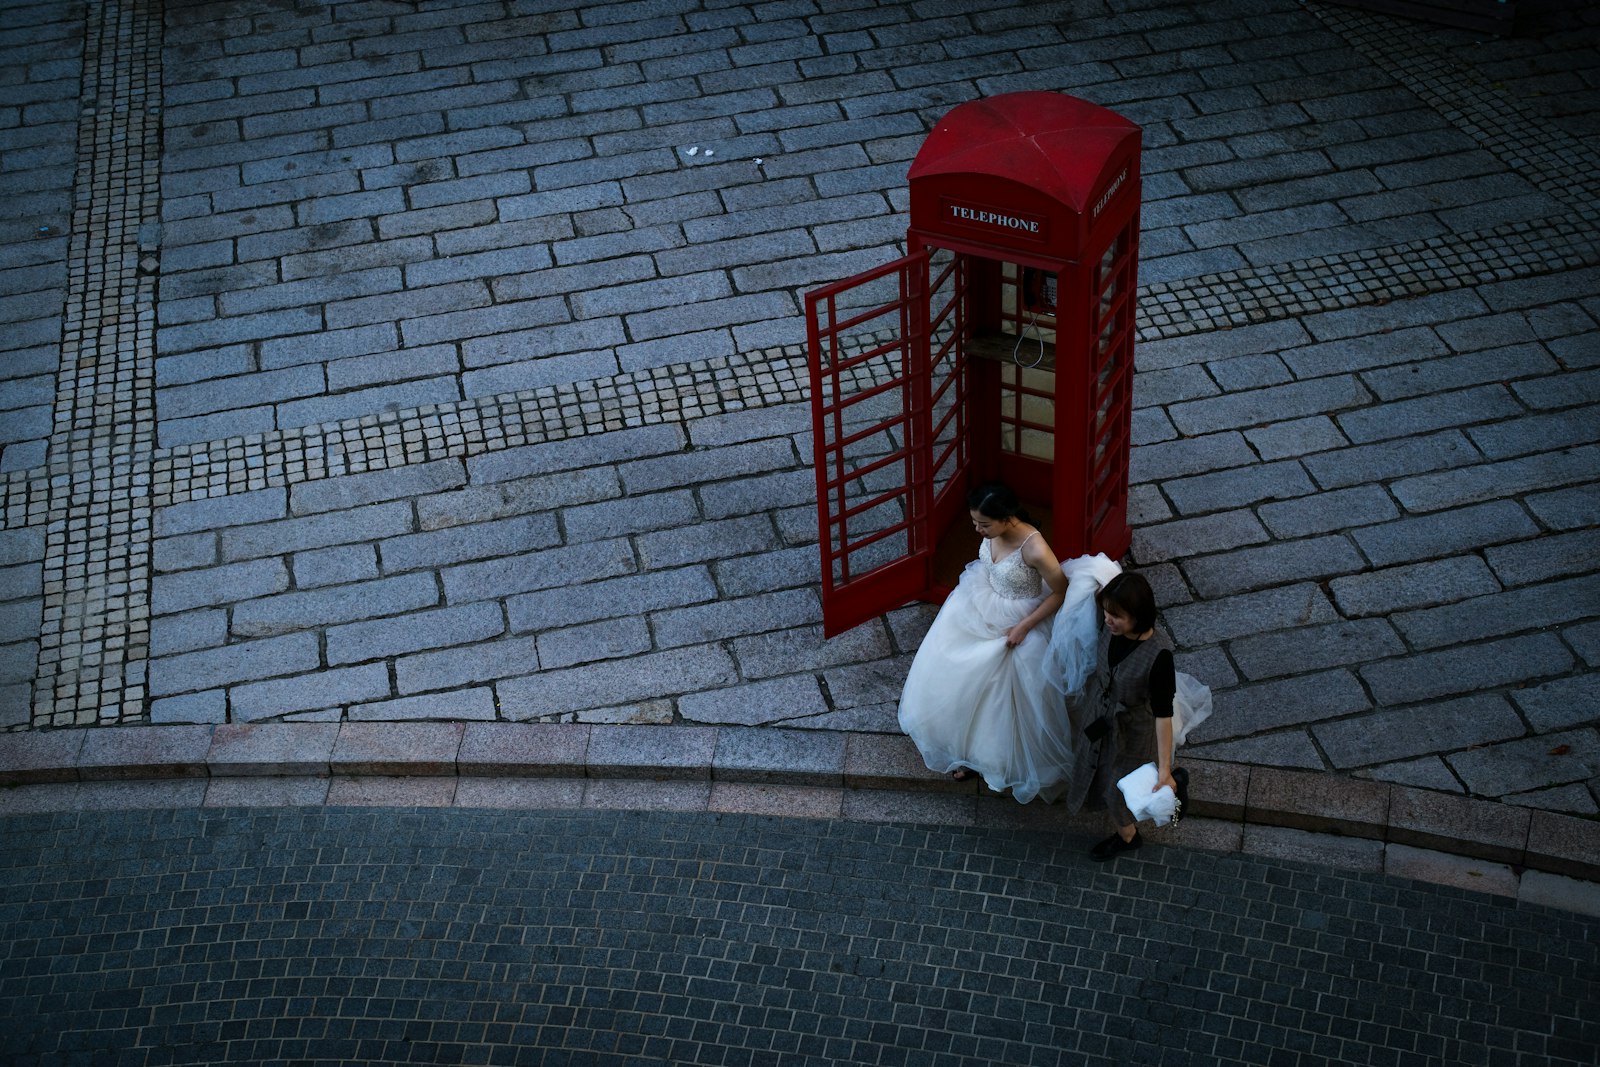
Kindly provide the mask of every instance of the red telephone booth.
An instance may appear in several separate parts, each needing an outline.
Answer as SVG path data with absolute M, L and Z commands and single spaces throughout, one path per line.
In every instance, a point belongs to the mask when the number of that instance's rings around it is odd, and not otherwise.
M 911 217 L 906 256 L 806 296 L 825 631 L 830 636 L 914 599 L 942 600 L 952 581 L 935 566 L 941 538 L 954 531 L 970 559 L 973 547 L 964 495 L 972 484 L 995 477 L 1007 481 L 1048 522 L 1051 544 L 1063 558 L 1100 551 L 1118 559 L 1128 548 L 1127 490 L 1138 231 L 1140 130 L 1135 124 L 1099 106 L 1060 93 L 1020 92 L 967 103 L 952 110 L 929 135 L 909 171 Z

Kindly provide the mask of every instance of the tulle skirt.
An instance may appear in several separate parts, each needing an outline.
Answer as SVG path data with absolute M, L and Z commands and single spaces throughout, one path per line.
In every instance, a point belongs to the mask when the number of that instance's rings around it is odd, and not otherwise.
M 1074 739 L 1063 699 L 1048 679 L 1052 618 L 1041 621 L 1015 649 L 1006 647 L 1005 633 L 1037 608 L 1041 599 L 1007 599 L 992 591 L 985 562 L 969 563 L 919 648 L 903 690 L 899 710 L 900 727 L 914 740 L 929 769 L 943 773 L 965 766 L 979 773 L 992 791 L 1010 789 L 1015 800 L 1025 803 L 1038 796 L 1050 802 L 1062 793 L 1074 763 Z

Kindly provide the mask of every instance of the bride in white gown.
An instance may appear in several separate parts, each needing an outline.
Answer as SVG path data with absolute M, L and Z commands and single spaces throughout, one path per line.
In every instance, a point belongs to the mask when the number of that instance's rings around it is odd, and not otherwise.
M 1051 682 L 1050 637 L 1055 614 L 1067 590 L 1067 580 L 1055 555 L 1027 518 L 1012 490 L 991 482 L 970 492 L 967 500 L 974 527 L 983 539 L 977 560 L 967 566 L 919 648 L 903 690 L 899 710 L 900 727 L 912 738 L 930 769 L 964 780 L 976 773 L 996 793 L 1009 789 L 1016 801 L 1053 800 L 1066 788 L 1074 766 L 1074 736 L 1057 683 Z

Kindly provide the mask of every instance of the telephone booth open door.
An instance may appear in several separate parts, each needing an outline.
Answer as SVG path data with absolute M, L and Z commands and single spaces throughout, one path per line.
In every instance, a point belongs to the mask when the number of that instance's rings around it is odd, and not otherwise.
M 825 633 L 830 636 L 915 599 L 942 600 L 954 577 L 941 569 L 941 542 L 970 560 L 976 548 L 964 501 L 970 486 L 995 477 L 1010 483 L 1045 522 L 1052 545 L 1062 558 L 1100 551 L 1119 559 L 1128 549 L 1127 497 L 1138 232 L 1140 130 L 1135 124 L 1097 105 L 1061 94 L 1025 91 L 971 102 L 951 110 L 929 135 L 911 167 L 907 257 L 809 293 L 806 298 Z

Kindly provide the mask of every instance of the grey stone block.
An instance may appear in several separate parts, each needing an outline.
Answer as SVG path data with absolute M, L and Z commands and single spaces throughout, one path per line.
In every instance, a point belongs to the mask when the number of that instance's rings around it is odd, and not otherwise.
M 385 572 L 392 573 L 420 568 L 434 568 L 481 559 L 507 556 L 559 544 L 562 539 L 554 514 L 537 513 L 492 521 L 452 527 L 386 539 L 378 544 Z
M 1274 353 L 1306 343 L 1311 338 L 1297 320 L 1287 319 L 1230 329 L 1155 341 L 1142 342 L 1137 346 L 1135 358 L 1138 369 L 1144 371 L 1208 362 L 1244 355 Z
M 38 641 L 26 641 L 0 646 L 0 685 L 7 685 L 32 682 L 37 672 L 39 645 Z
M 1432 648 L 1495 636 L 1511 631 L 1556 625 L 1581 619 L 1596 613 L 1595 606 L 1600 603 L 1600 574 L 1480 596 L 1454 604 L 1396 614 L 1392 619 L 1415 648 Z
M 492 452 L 468 458 L 467 464 L 470 481 L 474 484 L 492 483 L 562 471 L 593 467 L 646 456 L 677 452 L 685 448 L 686 438 L 680 426 L 669 424 L 661 424 L 598 435 L 578 437 Z M 686 483 L 669 481 L 657 489 Z
M 1600 446 L 1590 446 L 1502 461 L 1402 479 L 1392 484 L 1392 492 L 1410 511 L 1423 512 L 1509 496 L 1531 491 L 1594 481 L 1600 473 Z
M 1496 384 L 1376 405 L 1337 416 L 1339 425 L 1352 441 L 1363 443 L 1424 433 L 1494 419 L 1507 418 L 1521 413 L 1522 409 L 1503 385 Z M 1475 442 L 1479 431 L 1473 430 L 1472 435 Z
M 1450 350 L 1431 328 L 1419 326 L 1360 336 L 1341 337 L 1336 340 L 1292 348 L 1282 353 L 1283 361 L 1297 378 L 1311 378 L 1390 366 L 1443 355 Z
M 339 728 L 336 723 L 242 723 L 222 725 L 213 731 L 206 760 L 212 776 L 326 775 Z
M 214 565 L 217 561 L 217 541 L 214 533 L 207 531 L 157 540 L 152 547 L 152 564 L 158 572 L 174 571 Z
M 1183 400 L 1194 400 L 1198 397 L 1214 397 L 1218 392 L 1216 385 L 1200 366 L 1179 366 L 1161 371 L 1139 371 L 1133 375 L 1133 402 L 1137 409 L 1155 405 L 1165 405 Z
M 342 392 L 366 386 L 396 383 L 425 378 L 435 378 L 456 373 L 460 367 L 454 345 L 438 345 L 345 358 L 327 366 L 329 391 Z
M 575 356 L 583 356 L 599 365 L 598 356 L 607 355 L 628 339 L 619 322 L 607 320 L 551 325 L 532 330 L 502 331 L 489 336 L 466 339 L 460 346 L 463 365 L 469 368 L 491 367 L 506 364 L 528 365 L 536 369 L 549 364 L 559 367 L 571 365 Z M 617 372 L 614 358 L 608 371 L 593 374 L 589 377 L 603 377 Z M 558 382 L 550 380 L 529 384 L 528 389 Z M 563 360 L 549 359 L 559 355 L 568 356 Z M 584 379 L 564 378 L 561 383 Z
M 1567 727 L 1594 723 L 1600 704 L 1600 675 L 1589 673 L 1555 680 L 1535 687 L 1512 691 L 1509 695 L 1537 733 L 1545 734 Z
M 1447 761 L 1466 783 L 1469 790 L 1478 795 L 1495 797 L 1559 783 L 1588 781 L 1600 773 L 1600 732 L 1591 727 L 1479 747 L 1447 756 Z
M 1203 744 L 1238 737 L 1259 734 L 1286 727 L 1300 726 L 1366 711 L 1372 706 L 1356 677 L 1346 669 L 1312 673 L 1223 691 L 1215 695 L 1216 711 L 1189 735 L 1189 744 Z
M 193 532 L 213 530 L 226 526 L 243 525 L 281 518 L 287 515 L 286 492 L 281 488 L 268 488 L 218 497 L 193 500 L 156 509 L 154 527 L 157 537 L 174 536 Z
M 1290 631 L 1281 631 L 1243 637 L 1232 642 L 1229 649 L 1246 678 L 1254 680 L 1271 678 L 1349 664 L 1360 664 L 1407 651 L 1392 627 L 1383 619 L 1342 621 Z
M 330 780 L 326 775 L 310 776 L 289 775 L 285 776 L 223 777 L 210 779 L 206 784 L 203 807 L 262 807 L 315 807 L 325 804 L 330 790 Z
M 1134 531 L 1133 556 L 1143 565 L 1228 549 L 1269 540 L 1269 535 L 1250 511 L 1243 509 L 1165 523 Z
M 1461 289 L 1396 301 L 1381 305 L 1364 305 L 1358 308 L 1337 310 L 1302 317 L 1299 322 L 1317 341 L 1328 341 L 1374 334 L 1411 327 L 1430 327 L 1438 323 L 1464 319 L 1484 313 L 1489 309 L 1475 289 Z
M 493 520 L 619 497 L 621 491 L 614 470 L 608 467 L 597 467 L 550 476 L 529 478 L 417 498 L 416 505 L 421 530 L 433 530 Z
M 1600 423 L 1600 408 L 1592 405 L 1564 411 L 1523 417 L 1468 429 L 1468 435 L 1481 452 L 1491 460 L 1523 455 L 1534 452 L 1592 444 L 1595 438 L 1594 427 Z M 1505 402 L 1515 409 L 1520 410 L 1508 396 Z
M 609 661 L 508 680 L 497 687 L 504 716 L 518 720 L 682 694 L 730 684 L 737 678 L 732 660 L 719 648 L 703 646 L 659 652 L 618 661 Z
M 1472 748 L 1524 735 L 1526 728 L 1502 695 L 1482 694 L 1390 711 L 1378 711 L 1337 722 L 1318 724 L 1311 729 L 1334 765 L 1342 769 L 1383 763 L 1437 752 Z
M 1444 649 L 1366 665 L 1359 670 L 1380 705 L 1404 704 L 1554 677 L 1570 671 L 1574 659 L 1554 634 L 1540 633 L 1502 639 L 1480 644 Z
M 1530 381 L 1515 382 L 1512 387 L 1520 399 L 1534 408 L 1542 409 L 1568 407 L 1576 403 L 1592 404 L 1600 400 L 1600 370 L 1590 369 L 1582 371 L 1566 370 L 1561 374 Z
M 324 670 L 307 674 L 233 686 L 228 693 L 234 722 L 248 722 L 303 711 L 311 711 L 369 700 L 390 695 L 390 686 L 387 669 L 381 663 L 362 666 Z
M 780 730 L 725 727 L 718 730 L 711 777 L 724 782 L 752 782 L 839 785 L 843 778 L 846 735 L 839 733 L 797 732 Z
M 1402 610 L 1450 603 L 1498 591 L 1500 586 L 1480 557 L 1466 555 L 1335 578 L 1328 587 L 1340 609 L 1348 617 L 1385 615 Z
M 160 656 L 222 646 L 227 640 L 227 611 L 220 609 L 206 609 L 155 618 L 151 621 L 149 649 L 152 656 Z
M 1241 549 L 1184 562 L 1181 567 L 1199 595 L 1206 599 L 1307 579 L 1318 579 L 1361 571 L 1364 560 L 1346 537 L 1339 535 L 1324 536 Z
M 1289 418 L 1328 413 L 1369 403 L 1372 397 L 1354 376 L 1334 376 L 1175 404 L 1167 412 L 1179 430 L 1187 435 L 1197 435 L 1247 427 Z
M 1299 537 L 1391 520 L 1399 517 L 1399 510 L 1386 492 L 1377 486 L 1361 486 L 1321 493 L 1295 500 L 1265 504 L 1258 509 L 1258 514 L 1274 535 L 1281 537 Z
M 456 759 L 465 730 L 465 724 L 435 722 L 431 723 L 343 723 L 330 760 L 330 769 L 336 774 L 365 775 L 455 775 Z
M 1484 556 L 1500 580 L 1511 587 L 1563 576 L 1600 570 L 1600 529 L 1583 529 L 1561 534 L 1550 535 L 1485 550 Z
M 41 564 L 23 564 L 16 566 L 0 568 L 0 601 L 9 601 L 24 598 L 35 598 L 43 595 L 43 569 Z
M 262 340 L 269 338 L 313 333 L 321 329 L 322 319 L 316 308 L 299 307 L 252 315 L 243 315 L 186 325 L 164 327 L 157 330 L 157 352 L 163 355 L 194 350 Z M 300 388 L 301 379 L 284 378 L 281 384 L 286 388 Z
M 1256 462 L 1256 455 L 1238 433 L 1225 433 L 1141 446 L 1131 449 L 1130 482 L 1135 485 L 1182 476 L 1244 466 Z
M 1556 530 L 1576 529 L 1600 524 L 1600 493 L 1591 485 L 1531 495 L 1523 501 L 1545 525 Z
M 839 665 L 881 658 L 893 654 L 882 622 L 874 620 L 829 639 L 824 639 L 821 626 L 806 626 L 740 638 L 734 641 L 733 650 L 746 679 L 751 680 L 825 669 Z
M 1589 666 L 1600 666 L 1600 621 L 1592 623 L 1563 627 L 1562 636 Z
M 372 579 L 379 577 L 376 552 L 373 546 L 364 544 L 337 546 L 297 553 L 292 557 L 291 564 L 297 588 L 306 589 Z
M 627 493 L 636 494 L 713 480 L 721 480 L 791 468 L 796 462 L 794 447 L 788 439 L 758 441 L 654 457 L 621 464 L 618 469 Z
M 538 663 L 541 669 L 552 670 L 583 663 L 628 656 L 649 651 L 652 646 L 650 630 L 641 617 L 624 617 L 603 620 L 558 630 L 547 630 L 537 635 Z
M 722 598 L 713 603 L 654 612 L 650 617 L 651 629 L 659 646 L 663 648 L 714 641 L 756 633 L 821 622 L 820 603 L 811 589 L 795 589 L 740 598 Z
M 700 512 L 692 491 L 687 488 L 633 496 L 565 508 L 562 512 L 562 522 L 568 542 L 576 542 L 680 526 L 694 522 L 700 518 Z
M 227 604 L 280 592 L 289 588 L 289 573 L 281 560 L 273 558 L 253 560 L 172 574 L 158 574 L 151 579 L 151 610 L 156 615 L 169 615 L 199 607 Z
M 68 782 L 77 780 L 78 755 L 90 730 L 55 730 L 0 733 L 0 785 L 8 786 L 54 782 Z
M 526 553 L 448 568 L 440 572 L 447 600 L 455 604 L 512 596 L 519 593 L 570 585 L 632 573 L 636 570 L 633 548 L 626 538 L 618 538 Z M 513 613 L 513 627 L 517 628 L 517 615 Z
M 402 696 L 431 691 L 459 689 L 471 684 L 530 674 L 539 669 L 536 645 L 532 638 L 502 638 L 469 646 L 426 651 L 396 659 L 394 669 L 397 692 Z
M 291 488 L 290 509 L 296 516 L 350 508 L 368 504 L 410 498 L 466 485 L 465 471 L 460 460 L 449 459 L 370 472 L 297 483 Z
M 777 538 L 770 519 L 763 514 L 713 522 L 638 535 L 635 539 L 642 565 L 651 570 L 668 568 L 778 548 Z
M 451 721 L 484 720 L 493 721 L 498 713 L 492 690 L 486 686 L 405 697 L 397 699 L 352 705 L 348 712 L 350 721 L 447 720 Z
M 412 528 L 410 504 L 397 501 L 351 508 L 336 512 L 228 528 L 222 534 L 222 556 L 228 560 L 239 560 L 345 544 L 368 542 L 376 539 L 410 532 Z
M 506 600 L 512 632 L 520 633 L 548 630 L 602 619 L 629 616 L 715 600 L 719 594 L 705 567 L 695 566 L 627 576 L 533 592 Z
M 820 581 L 820 558 L 816 546 L 812 544 L 717 561 L 715 567 L 718 582 L 725 595 L 740 596 L 766 591 L 812 585 Z
M 829 709 L 814 675 L 805 674 L 686 694 L 678 700 L 679 714 L 685 721 L 712 724 L 735 724 L 743 726 L 759 726 L 823 713 Z
M 332 666 L 394 656 L 441 647 L 474 645 L 499 635 L 505 630 L 500 606 L 496 603 L 477 603 L 434 610 L 410 612 L 395 617 L 330 627 L 325 632 L 327 662 Z
M 1288 729 L 1269 734 L 1197 746 L 1190 753 L 1203 759 L 1265 767 L 1303 769 L 1321 771 L 1326 767 L 1324 758 L 1303 729 Z
M 1457 429 L 1442 434 L 1357 446 L 1301 459 L 1310 473 L 1326 491 L 1366 482 L 1380 482 L 1428 470 L 1437 470 L 1478 462 L 1478 452 Z
M 226 439 L 235 439 L 254 434 L 266 434 L 274 428 L 273 410 L 269 405 L 246 409 L 240 409 L 188 419 L 159 421 L 157 429 L 160 445 L 164 448 L 178 448 L 190 444 Z
M 43 598 L 0 603 L 0 644 L 34 639 L 40 636 L 43 614 Z
M 1162 610 L 1162 618 L 1180 645 L 1194 647 L 1244 636 L 1295 628 L 1334 620 L 1337 615 L 1325 594 L 1314 583 L 1302 583 L 1235 596 L 1167 607 Z
M 83 780 L 182 778 L 205 777 L 208 773 L 204 755 L 209 748 L 213 727 L 209 725 L 165 725 L 88 731 L 78 754 L 79 775 Z
M 591 726 L 577 724 L 499 723 L 469 723 L 465 731 L 458 756 L 458 768 L 462 775 L 524 776 L 537 775 L 583 776 L 587 761 L 587 753 Z
M 1351 535 L 1375 567 L 1453 555 L 1501 542 L 1524 539 L 1538 534 L 1537 527 L 1518 506 L 1509 501 L 1496 501 L 1427 515 L 1404 518 L 1394 522 L 1353 530 Z
M 1365 372 L 1362 378 L 1382 400 L 1393 400 L 1487 383 L 1501 382 L 1513 378 L 1550 374 L 1559 369 L 1555 360 L 1541 344 L 1527 344 Z
M 258 637 L 320 628 L 335 624 L 398 614 L 432 606 L 438 602 L 438 591 L 431 574 L 412 574 L 320 589 L 285 593 L 239 603 L 233 609 L 231 628 L 233 633 L 243 636 Z
M 1263 501 L 1302 497 L 1315 492 L 1316 488 L 1299 463 L 1291 460 L 1274 463 L 1258 463 L 1245 468 L 1167 480 L 1162 485 L 1162 490 L 1181 514 L 1191 515 L 1239 507 Z
M 45 557 L 45 537 L 42 529 L 15 528 L 0 531 L 0 567 L 22 563 L 40 563 Z
M 358 389 L 332 395 L 317 396 L 275 405 L 276 417 L 281 427 L 307 426 L 356 418 L 384 411 L 399 411 L 439 404 L 450 404 L 460 399 L 459 385 L 452 374 L 444 377 L 417 380 Z
M 591 728 L 587 757 L 589 777 L 597 778 L 710 779 L 718 732 L 714 728 L 683 726 L 596 726 Z
M 823 684 L 831 705 L 837 709 L 871 708 L 887 706 L 893 719 L 902 689 L 913 658 L 910 654 L 850 665 L 830 668 L 823 672 Z

